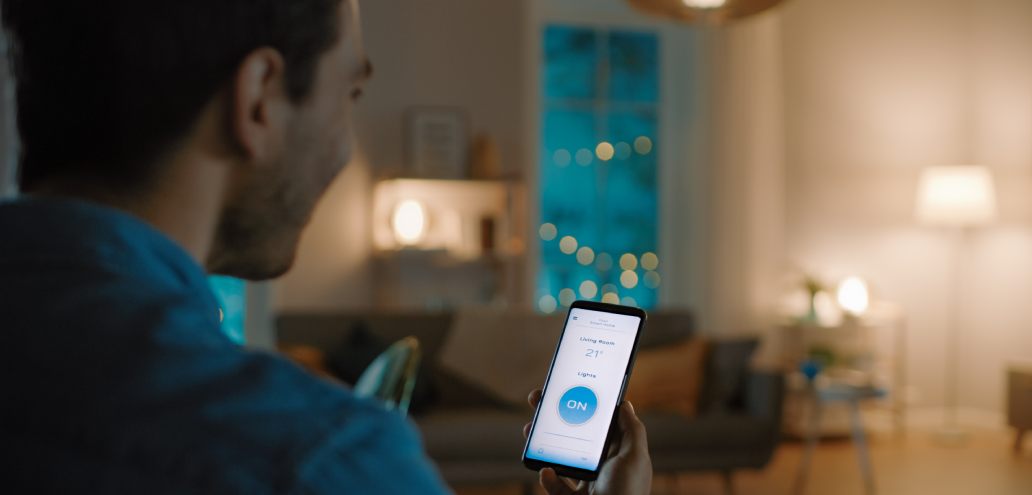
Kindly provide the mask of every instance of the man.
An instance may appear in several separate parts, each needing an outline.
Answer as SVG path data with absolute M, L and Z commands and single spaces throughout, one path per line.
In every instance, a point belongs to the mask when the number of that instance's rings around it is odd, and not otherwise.
M 22 149 L 20 177 L 24 198 L 0 205 L 0 328 L 3 338 L 3 443 L 9 459 L 0 481 L 6 493 L 440 493 L 448 491 L 423 453 L 414 428 L 396 414 L 313 377 L 276 356 L 244 351 L 219 333 L 218 309 L 206 282 L 205 270 L 255 280 L 277 277 L 291 267 L 299 237 L 319 197 L 349 159 L 351 111 L 372 71 L 361 42 L 358 5 L 352 0 L 3 0 L 3 22 L 11 38 Z M 581 493 L 647 493 L 651 475 L 643 428 L 628 404 L 621 409 L 622 442 L 598 483 L 575 488 Z M 541 481 L 550 493 L 573 493 L 575 489 L 548 470 Z

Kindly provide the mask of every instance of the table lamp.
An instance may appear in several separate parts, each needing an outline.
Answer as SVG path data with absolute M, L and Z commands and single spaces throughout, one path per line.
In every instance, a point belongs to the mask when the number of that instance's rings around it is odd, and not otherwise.
M 953 245 L 953 261 L 950 272 L 952 277 L 951 291 L 948 306 L 949 315 L 945 368 L 945 410 L 944 425 L 936 435 L 939 440 L 948 443 L 964 442 L 967 433 L 957 424 L 957 369 L 959 338 L 959 308 L 962 301 L 959 293 L 964 272 L 961 265 L 967 258 L 971 231 L 976 227 L 992 222 L 996 216 L 996 203 L 994 186 L 991 172 L 985 166 L 932 166 L 924 169 L 919 182 L 915 212 L 917 220 L 923 224 L 947 229 L 951 234 Z

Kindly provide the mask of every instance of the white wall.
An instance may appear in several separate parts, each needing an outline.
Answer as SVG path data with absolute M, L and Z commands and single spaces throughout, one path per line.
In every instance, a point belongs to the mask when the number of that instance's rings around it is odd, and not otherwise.
M 964 267 L 961 311 L 960 405 L 998 413 L 1003 407 L 1003 367 L 1009 359 L 1032 357 L 1032 305 L 1027 304 L 1032 287 L 1032 169 L 1032 3 L 1022 0 L 795 0 L 783 8 L 787 175 L 788 245 L 792 261 L 813 271 L 836 276 L 855 273 L 871 278 L 882 297 L 902 303 L 909 315 L 908 372 L 921 404 L 942 405 L 945 337 L 949 314 L 951 244 L 943 233 L 915 225 L 912 214 L 916 181 L 920 168 L 926 165 L 980 163 L 991 166 L 997 175 L 1002 216 L 999 224 L 976 233 Z
M 295 268 L 275 285 L 275 306 L 277 310 L 326 310 L 367 307 L 373 303 L 370 227 L 371 187 L 377 176 L 402 170 L 405 160 L 404 112 L 411 106 L 428 105 L 454 106 L 468 111 L 473 133 L 487 133 L 497 140 L 506 169 L 522 171 L 533 154 L 525 142 L 524 39 L 527 3 L 520 0 L 443 0 L 430 3 L 422 0 L 378 0 L 362 3 L 363 24 L 367 48 L 374 66 L 374 76 L 363 97 L 357 118 L 359 150 L 352 164 L 337 180 L 318 208 L 313 223 L 304 236 Z

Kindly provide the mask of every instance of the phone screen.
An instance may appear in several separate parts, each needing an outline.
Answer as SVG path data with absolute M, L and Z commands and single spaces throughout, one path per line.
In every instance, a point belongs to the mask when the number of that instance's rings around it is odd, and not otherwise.
M 570 311 L 545 387 L 541 403 L 524 454 L 524 458 L 591 471 L 597 470 L 601 462 L 608 432 L 618 403 L 641 322 L 641 317 L 573 307 Z

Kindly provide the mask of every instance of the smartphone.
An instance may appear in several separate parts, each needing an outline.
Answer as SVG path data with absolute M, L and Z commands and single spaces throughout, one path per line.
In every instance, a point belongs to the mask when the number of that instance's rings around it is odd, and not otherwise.
M 523 453 L 523 464 L 530 469 L 553 468 L 558 475 L 583 480 L 593 480 L 597 478 L 612 438 L 617 429 L 616 415 L 623 398 L 646 319 L 646 313 L 638 308 L 577 300 L 571 306 L 543 388 L 543 395 L 536 411 Z

